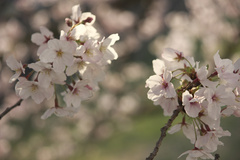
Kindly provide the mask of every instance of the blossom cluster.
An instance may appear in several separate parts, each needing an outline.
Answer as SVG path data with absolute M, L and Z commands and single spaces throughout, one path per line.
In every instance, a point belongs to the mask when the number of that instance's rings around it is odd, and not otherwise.
M 181 52 L 171 48 L 166 48 L 162 54 L 162 59 L 153 60 L 153 68 L 155 75 L 150 76 L 146 81 L 146 85 L 149 89 L 147 94 L 149 99 L 153 101 L 155 105 L 160 105 L 163 109 L 165 117 L 173 114 L 175 109 L 183 108 L 180 113 L 183 116 L 181 122 L 173 126 L 168 132 L 171 134 L 176 132 L 182 130 L 184 134 L 190 141 L 194 145 L 193 149 L 185 152 L 181 156 L 187 154 L 187 160 L 208 159 L 214 159 L 211 153 L 215 152 L 218 146 L 223 144 L 218 138 L 231 135 L 229 131 L 224 131 L 220 124 L 220 118 L 232 115 L 240 118 L 240 58 L 234 63 L 229 59 L 221 59 L 218 51 L 214 56 L 214 60 L 215 66 L 213 71 L 209 74 L 209 65 L 199 67 L 199 62 L 195 61 L 193 57 L 189 56 L 186 56 Z
M 23 64 L 19 62 L 12 56 L 8 57 L 6 63 L 15 73 L 10 79 L 10 83 L 16 80 L 18 80 L 15 86 L 16 94 L 22 99 L 26 99 L 30 97 L 38 104 L 42 103 L 45 99 L 48 100 L 54 98 L 55 100 L 55 106 L 53 106 L 44 113 L 41 118 L 46 119 L 54 113 L 58 116 L 72 116 L 79 110 L 82 101 L 90 99 L 94 92 L 98 90 L 98 83 L 104 79 L 104 67 L 112 62 L 112 60 L 116 60 L 119 57 L 113 47 L 112 47 L 119 38 L 118 34 L 113 34 L 106 38 L 100 35 L 93 25 L 96 19 L 95 15 L 89 12 L 82 12 L 79 5 L 72 6 L 72 14 L 70 18 L 66 18 L 65 21 L 69 28 L 70 29 L 66 32 L 62 30 L 59 38 L 54 38 L 53 33 L 45 27 L 40 27 L 40 33 L 34 33 L 31 38 L 32 42 L 39 46 L 37 51 L 38 61 L 30 64 Z M 26 67 L 32 71 L 28 73 L 25 73 Z M 60 99 L 64 100 L 62 104 L 59 103 Z M 58 92 L 58 88 L 61 88 L 61 93 Z

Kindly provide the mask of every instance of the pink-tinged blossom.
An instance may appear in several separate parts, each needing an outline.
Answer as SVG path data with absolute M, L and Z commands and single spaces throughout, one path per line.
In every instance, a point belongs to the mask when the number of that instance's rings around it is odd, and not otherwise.
M 72 7 L 72 13 L 71 18 L 74 22 L 76 24 L 80 22 L 80 20 L 82 13 L 81 9 L 79 4 Z
M 85 43 L 77 48 L 77 55 L 81 55 L 84 60 L 89 62 L 92 63 L 96 63 L 100 61 L 102 59 L 103 55 L 99 50 L 99 43 L 98 45 L 97 41 L 93 40 L 87 40 Z
M 85 87 L 88 85 L 88 81 L 87 80 L 83 80 L 81 81 L 75 82 L 77 83 L 73 86 L 74 87 L 70 89 L 65 93 L 64 94 L 64 100 L 67 106 L 68 107 L 72 106 L 78 108 L 76 107 L 80 107 L 81 103 L 82 100 L 86 100 L 90 98 L 91 96 L 92 98 L 92 90 L 89 89 L 89 87 Z
M 83 79 L 86 79 L 90 81 L 94 81 L 98 82 L 103 80 L 105 76 L 105 74 L 102 67 L 96 64 L 92 63 L 88 64 L 87 64 L 86 68 L 85 68 L 81 70 L 80 71 L 81 74 Z
M 222 86 L 220 86 L 216 88 L 209 88 L 205 89 L 204 94 L 208 102 L 208 112 L 209 116 L 213 118 L 214 119 L 218 119 L 220 117 L 221 107 L 226 105 L 230 105 L 234 104 L 235 100 L 235 96 L 231 89 L 232 88 L 227 88 L 221 85 Z
M 18 83 L 16 84 L 15 89 L 17 94 L 23 99 L 28 99 L 26 98 L 30 97 L 38 104 L 40 104 L 45 99 L 50 99 L 52 97 L 54 89 L 53 90 L 53 86 L 50 86 L 47 88 L 42 87 L 39 83 L 40 82 L 33 81 L 29 81 L 25 78 L 20 78 Z
M 52 114 L 54 114 L 59 117 L 71 117 L 76 113 L 78 112 L 79 108 L 69 107 L 53 107 L 51 108 L 50 108 L 47 110 L 45 112 L 41 117 L 41 119 L 45 120 L 45 119 L 49 118 Z
M 214 157 L 209 153 L 202 149 L 194 148 L 196 149 L 189 150 L 181 154 L 178 158 L 182 157 L 184 155 L 188 154 L 188 157 L 187 155 L 186 160 L 198 160 L 199 158 L 204 159 L 214 159 Z
M 97 17 L 89 12 L 86 12 L 82 13 L 80 6 L 81 5 L 76 5 L 72 7 L 72 12 L 71 19 L 73 20 L 74 24 L 81 23 L 79 22 L 83 23 L 87 25 L 91 25 L 95 22 L 96 18 Z
M 196 75 L 201 84 L 205 87 L 207 86 L 208 87 L 216 87 L 216 86 L 218 82 L 214 82 L 209 80 L 208 77 L 208 71 L 206 66 L 201 66 L 203 67 L 199 68 L 199 63 L 196 63 L 196 69 L 195 69 L 196 71 Z
M 40 29 L 40 33 L 36 33 L 32 34 L 31 41 L 39 46 L 37 53 L 38 57 L 47 47 L 47 45 L 48 41 L 54 38 L 53 35 L 53 33 L 45 27 L 41 26 Z
M 74 39 L 74 40 L 78 40 L 79 42 L 84 43 L 88 40 L 92 39 L 96 39 L 95 40 L 99 38 L 100 36 L 96 29 L 92 26 L 88 26 L 81 24 L 80 24 L 75 27 L 74 28 L 69 34 L 71 35 L 68 35 Z
M 18 79 L 18 77 L 22 74 L 20 73 L 24 73 L 25 75 L 25 70 L 21 62 L 18 62 L 13 56 L 9 56 L 6 61 L 6 62 L 8 66 L 11 70 L 15 71 L 15 74 L 10 78 L 9 83 L 11 83 L 16 80 Z
M 193 97 L 192 94 L 191 94 L 186 90 L 182 95 L 182 100 L 184 107 L 185 110 L 187 114 L 191 117 L 196 118 L 201 110 L 202 110 L 202 108 L 199 102 L 198 103 L 198 99 Z
M 38 62 L 29 64 L 28 67 L 33 69 L 37 72 L 39 72 L 38 76 L 38 80 L 40 85 L 46 88 L 51 84 L 51 82 L 58 84 L 65 84 L 66 76 L 63 72 L 59 73 L 54 71 L 51 64 L 46 63 L 39 61 Z
M 169 71 L 170 69 L 171 71 L 176 69 L 183 68 L 185 67 L 183 66 L 194 66 L 195 64 L 194 58 L 192 57 L 186 56 L 185 57 L 183 53 L 174 49 L 170 48 L 166 48 L 166 50 L 165 48 L 162 54 L 162 57 L 165 62 L 166 65 Z
M 78 40 L 83 43 L 88 39 L 87 35 L 86 31 L 87 32 L 86 26 L 82 24 L 80 24 L 74 28 L 70 33 L 70 35 L 68 35 L 71 39 Z
M 70 45 L 64 41 L 53 39 L 48 42 L 48 49 L 47 49 L 40 55 L 40 59 L 41 61 L 46 63 L 53 62 L 53 69 L 57 72 L 62 72 L 64 71 L 66 66 L 71 66 L 73 63 L 73 55 L 75 52 L 75 48 L 74 48 Z
M 176 50 L 171 48 L 165 48 L 163 53 L 162 56 L 163 59 L 170 62 L 179 62 L 184 60 L 184 56 L 182 52 Z
M 235 74 L 234 71 L 234 66 L 231 60 L 229 59 L 221 59 L 218 52 L 214 55 L 214 60 L 216 67 L 217 68 L 215 68 L 218 74 L 219 78 L 223 81 L 222 84 L 225 80 L 227 84 L 228 85 L 232 87 L 236 87 L 238 85 L 238 81 L 240 77 L 239 74 Z
M 175 125 L 170 128 L 168 132 L 169 134 L 173 134 L 181 130 L 182 130 L 185 136 L 190 140 L 193 145 L 195 141 L 195 137 L 194 126 L 192 124 L 188 124 L 184 122 L 182 123 L 180 123 Z
M 73 36 L 72 38 L 71 32 L 69 33 L 67 33 L 62 30 L 61 29 L 60 36 L 60 40 L 65 41 L 67 44 L 68 42 L 70 46 L 71 44 L 73 48 L 77 48 L 78 45 L 75 40 Z
M 170 82 L 172 78 L 172 73 L 169 71 L 165 70 L 162 76 L 156 75 L 150 76 L 146 81 L 146 87 L 149 87 L 152 92 L 157 95 L 160 96 L 164 96 L 166 98 L 172 98 L 176 96 L 176 93 L 173 84 Z
M 103 39 L 100 43 L 99 51 L 100 49 L 100 51 L 103 55 L 102 59 L 100 63 L 104 65 L 106 64 L 110 64 L 111 62 L 111 60 L 116 60 L 118 57 L 118 55 L 112 46 L 112 45 L 116 44 L 114 43 L 120 39 L 118 35 L 119 34 L 113 34 L 108 37 L 109 38 Z
M 218 139 L 224 136 L 231 136 L 231 133 L 228 131 L 223 131 L 223 130 L 220 126 L 217 130 L 209 131 L 207 131 L 200 136 L 200 134 L 197 138 L 197 142 L 196 140 L 195 146 L 198 148 L 202 148 L 206 151 L 211 152 L 215 152 L 217 149 L 218 145 L 223 145 L 223 143 Z
M 178 104 L 177 97 L 171 98 L 166 98 L 163 96 L 159 96 L 161 97 L 156 97 L 156 99 L 153 98 L 155 97 L 147 97 L 150 99 L 154 101 L 154 105 L 160 105 L 162 108 L 164 112 L 163 114 L 166 116 L 171 116 L 173 113 L 175 109 L 176 111 Z M 148 93 L 148 96 L 152 94 L 150 93 Z M 155 96 L 154 93 L 153 96 Z
M 153 67 L 153 71 L 154 69 L 155 74 L 161 76 L 164 72 L 166 69 L 166 67 L 164 61 L 160 60 L 161 59 L 157 59 L 152 61 Z
M 67 76 L 70 76 L 74 74 L 79 71 L 80 72 L 86 69 L 87 65 L 87 63 L 81 58 L 74 58 L 74 62 L 72 66 L 67 67 L 66 72 Z

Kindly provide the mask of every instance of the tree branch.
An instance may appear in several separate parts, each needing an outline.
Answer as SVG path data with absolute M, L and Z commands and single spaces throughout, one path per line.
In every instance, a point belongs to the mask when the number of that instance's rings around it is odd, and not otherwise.
M 173 114 L 166 124 L 165 125 L 165 126 L 161 128 L 161 134 L 152 153 L 150 153 L 150 155 L 145 159 L 148 160 L 153 160 L 155 156 L 156 156 L 160 146 L 163 140 L 166 136 L 166 133 L 167 131 L 171 126 L 173 122 L 183 108 L 183 106 L 179 106 L 178 109 L 176 109 L 173 113 Z
M 22 101 L 24 100 L 22 99 L 20 99 L 20 100 L 16 102 L 13 106 L 6 108 L 0 115 L 0 120 L 9 112 L 13 109 L 17 107 L 18 106 L 20 106 Z
M 213 160 L 220 160 L 220 155 L 219 154 L 215 154 L 215 159 Z

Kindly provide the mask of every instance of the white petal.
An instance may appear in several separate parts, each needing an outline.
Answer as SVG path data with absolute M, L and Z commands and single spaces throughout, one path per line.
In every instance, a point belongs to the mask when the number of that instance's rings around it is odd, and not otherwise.
M 21 74 L 21 71 L 16 71 L 14 75 L 10 78 L 9 83 L 11 83 L 18 79 L 18 78 Z
M 59 44 L 60 42 L 60 40 L 56 39 L 51 39 L 53 40 L 49 40 L 48 43 L 48 47 L 53 50 L 58 51 L 60 48 L 61 50 L 61 45 Z
M 66 72 L 67 76 L 71 76 L 72 75 L 78 71 L 78 67 L 77 64 L 73 64 L 72 66 L 68 67 L 67 66 Z
M 64 53 L 62 56 L 63 61 L 66 66 L 70 66 L 73 65 L 74 61 L 74 59 L 73 55 L 68 53 Z
M 166 67 L 165 66 L 164 61 L 160 60 L 161 59 L 157 59 L 152 61 L 153 65 L 153 69 L 156 74 L 158 75 L 162 75 L 163 74 Z
M 47 28 L 43 26 L 40 26 L 40 31 L 42 34 L 43 35 L 51 38 L 52 36 L 53 38 L 53 33 Z
M 6 62 L 9 68 L 14 71 L 20 69 L 20 65 L 18 61 L 12 56 L 9 56 L 6 60 Z
M 46 63 L 51 62 L 53 62 L 56 57 L 56 51 L 49 49 L 44 50 L 42 53 L 41 53 L 39 57 L 41 61 Z
M 43 92 L 39 91 L 35 91 L 35 92 L 31 94 L 32 99 L 38 104 L 40 104 L 42 101 L 43 103 L 43 101 L 45 98 L 45 96 Z
M 53 108 L 51 108 L 45 111 L 45 112 L 41 117 L 41 119 L 45 119 L 44 120 L 51 116 L 55 111 L 57 109 Z
M 54 61 L 53 63 L 53 67 L 54 71 L 61 73 L 62 72 L 65 70 L 65 64 L 63 62 L 62 58 L 57 57 Z
M 34 33 L 33 35 L 32 33 L 31 40 L 32 42 L 38 45 L 42 45 L 46 40 L 46 39 L 42 34 L 38 33 Z

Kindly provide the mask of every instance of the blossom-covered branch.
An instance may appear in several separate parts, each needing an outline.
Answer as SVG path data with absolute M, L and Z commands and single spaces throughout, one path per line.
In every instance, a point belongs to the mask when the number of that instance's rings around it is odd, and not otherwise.
M 162 60 L 160 59 L 153 60 L 153 68 L 155 75 L 149 77 L 146 81 L 146 85 L 149 89 L 148 94 L 148 98 L 152 100 L 155 105 L 159 105 L 163 108 L 165 116 L 169 116 L 174 115 L 174 111 L 180 106 L 183 106 L 182 121 L 171 128 L 168 132 L 171 134 L 181 130 L 194 146 L 192 150 L 188 150 L 178 157 L 187 154 L 187 160 L 195 160 L 199 158 L 204 159 L 215 159 L 211 153 L 216 151 L 218 146 L 224 144 L 218 139 L 224 136 L 229 136 L 232 134 L 228 131 L 224 131 L 220 125 L 220 120 L 224 115 L 224 117 L 232 115 L 240 117 L 240 58 L 234 63 L 228 59 L 221 59 L 218 51 L 214 56 L 215 67 L 213 73 L 208 75 L 208 66 L 199 67 L 199 62 L 195 62 L 194 57 L 186 56 L 181 52 L 167 47 L 162 54 Z M 157 145 L 155 150 L 158 150 Z
M 7 64 L 15 73 L 10 79 L 9 83 L 18 80 L 15 86 L 16 93 L 20 98 L 25 100 L 30 97 L 38 104 L 42 103 L 45 100 L 55 99 L 55 105 L 50 107 L 42 116 L 41 119 L 46 119 L 54 113 L 58 116 L 72 116 L 79 111 L 82 101 L 90 99 L 99 88 L 98 83 L 104 79 L 104 69 L 106 65 L 110 64 L 112 60 L 116 60 L 118 55 L 112 46 L 119 40 L 118 34 L 113 34 L 106 38 L 100 35 L 93 25 L 96 19 L 95 15 L 89 12 L 82 12 L 79 5 L 72 6 L 72 14 L 70 18 L 66 18 L 65 22 L 69 26 L 69 31 L 61 31 L 59 38 L 55 38 L 52 32 L 45 27 L 40 27 L 40 33 L 34 33 L 31 38 L 32 42 L 39 46 L 37 51 L 38 61 L 30 64 L 23 64 L 19 62 L 12 56 L 8 57 Z M 29 73 L 25 73 L 26 68 L 33 70 Z

